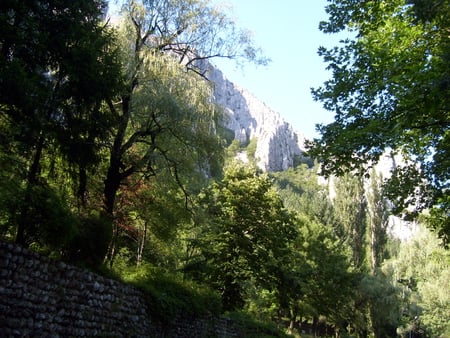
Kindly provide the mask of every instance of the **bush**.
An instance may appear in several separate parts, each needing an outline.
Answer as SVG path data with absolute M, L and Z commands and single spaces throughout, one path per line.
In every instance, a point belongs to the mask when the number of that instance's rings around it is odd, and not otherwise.
M 79 264 L 81 263 L 90 268 L 97 269 L 102 265 L 112 234 L 112 223 L 109 218 L 101 213 L 93 213 L 88 216 L 80 219 L 79 231 L 75 237 L 70 241 L 66 253 L 66 257 L 69 262 Z
M 177 274 L 165 272 L 164 270 L 147 265 L 143 265 L 136 268 L 131 268 L 126 275 L 122 275 L 122 279 L 126 282 L 136 287 L 144 292 L 146 297 L 152 317 L 158 319 L 164 323 L 170 323 L 181 313 L 192 316 L 217 315 L 221 314 L 221 303 L 219 295 L 207 287 L 188 280 L 183 280 L 182 276 Z
M 12 215 L 11 220 L 16 226 L 20 221 L 24 226 L 24 240 L 26 245 L 42 253 L 48 254 L 61 251 L 72 239 L 77 234 L 79 223 L 77 217 L 71 212 L 64 199 L 55 191 L 49 186 L 42 184 L 39 184 L 23 189 L 17 197 L 15 209 L 18 211 L 16 215 Z
M 241 336 L 250 338 L 287 337 L 291 337 L 278 328 L 274 323 L 270 322 L 265 322 L 259 321 L 250 315 L 244 312 L 226 312 L 226 317 L 230 318 L 239 328 Z

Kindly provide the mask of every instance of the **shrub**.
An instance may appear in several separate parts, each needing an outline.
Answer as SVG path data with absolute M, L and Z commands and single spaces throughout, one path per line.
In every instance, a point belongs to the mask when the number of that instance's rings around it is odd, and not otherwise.
M 290 337 L 276 326 L 273 322 L 263 322 L 257 320 L 249 314 L 240 311 L 238 312 L 230 312 L 226 313 L 226 317 L 230 318 L 239 328 L 240 334 L 241 336 L 251 338 L 286 337 Z
M 164 323 L 171 323 L 176 317 L 180 313 L 193 316 L 214 315 L 219 315 L 221 311 L 221 303 L 219 295 L 207 287 L 196 283 L 190 280 L 184 280 L 180 274 L 170 273 L 160 269 L 145 264 L 139 267 L 129 269 L 128 273 L 122 276 L 124 281 L 138 288 L 144 292 L 151 315 Z
M 68 261 L 79 264 L 82 263 L 88 267 L 96 269 L 100 267 L 106 254 L 112 233 L 112 223 L 106 216 L 101 213 L 93 213 L 86 217 L 82 218 L 81 217 L 78 234 L 70 241 L 66 254 Z

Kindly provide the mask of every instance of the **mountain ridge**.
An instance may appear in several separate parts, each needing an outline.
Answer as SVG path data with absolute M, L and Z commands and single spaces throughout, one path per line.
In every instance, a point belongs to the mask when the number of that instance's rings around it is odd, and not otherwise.
M 228 80 L 221 70 L 209 63 L 206 68 L 206 77 L 214 84 L 213 100 L 224 109 L 225 117 L 224 127 L 234 133 L 234 139 L 246 146 L 253 138 L 257 139 L 255 157 L 257 166 L 264 171 L 280 171 L 289 169 L 305 158 L 305 135 L 295 130 L 291 124 L 283 119 L 279 113 L 275 111 L 254 95 L 244 88 Z

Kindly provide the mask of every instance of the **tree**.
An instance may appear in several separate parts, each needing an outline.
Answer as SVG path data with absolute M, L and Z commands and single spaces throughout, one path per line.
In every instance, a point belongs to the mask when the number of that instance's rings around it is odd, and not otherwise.
M 364 270 L 365 266 L 366 244 L 367 218 L 366 208 L 367 202 L 365 197 L 364 184 L 363 180 L 359 177 L 352 176 L 351 174 L 347 174 L 342 177 L 335 180 L 335 191 L 336 195 L 334 198 L 333 203 L 337 217 L 340 223 L 337 231 L 339 236 L 351 249 L 352 262 L 354 267 L 360 270 Z
M 389 277 L 383 271 L 379 271 L 376 275 L 368 274 L 363 275 L 357 287 L 358 301 L 364 303 L 367 307 L 369 319 L 366 323 L 360 323 L 364 330 L 370 330 L 373 337 L 393 337 L 397 335 L 396 329 L 401 323 L 401 312 L 402 308 L 401 297 L 401 289 L 393 283 Z
M 168 270 L 174 271 L 178 268 L 182 247 L 180 237 L 186 229 L 186 225 L 190 225 L 191 211 L 185 208 L 185 196 L 174 181 L 164 177 L 160 174 L 157 180 L 153 178 L 144 178 L 137 176 L 130 177 L 125 183 L 117 200 L 116 215 L 115 221 L 118 226 L 118 247 L 123 249 L 122 257 L 125 251 L 129 253 L 126 258 L 129 263 L 139 265 L 144 262 L 149 262 L 154 266 L 161 266 Z
M 370 276 L 366 276 L 366 264 L 367 202 L 362 178 L 349 175 L 331 179 L 329 185 L 320 185 L 316 169 L 309 169 L 304 165 L 288 171 L 275 174 L 280 191 L 280 195 L 284 198 L 286 205 L 298 214 L 300 235 L 292 250 L 292 266 L 285 278 L 292 286 L 285 285 L 282 297 L 289 300 L 280 303 L 289 304 L 292 323 L 296 317 L 312 319 L 315 324 L 319 316 L 326 316 L 326 322 L 335 326 L 336 334 L 349 329 L 364 334 L 368 328 L 367 314 L 368 294 L 365 281 L 372 281 Z M 338 290 L 331 287 L 333 283 L 340 286 Z M 330 199 L 330 189 L 333 199 Z
M 145 73 L 145 80 L 133 94 L 128 110 L 119 114 L 123 122 L 115 132 L 114 141 L 111 148 L 104 190 L 105 209 L 110 216 L 116 218 L 114 222 L 114 236 L 109 253 L 111 261 L 114 255 L 114 248 L 118 233 L 117 213 L 119 212 L 116 201 L 117 193 L 125 188 L 124 184 L 141 179 L 150 181 L 157 179 L 171 187 L 170 179 L 178 184 L 178 188 L 186 194 L 183 204 L 187 203 L 188 186 L 192 189 L 198 188 L 198 182 L 205 179 L 210 173 L 218 168 L 221 160 L 221 146 L 220 137 L 214 133 L 217 110 L 209 101 L 210 92 L 206 83 L 198 83 L 195 73 L 188 73 L 168 55 L 149 55 L 146 59 L 141 74 Z
M 348 304 L 354 293 L 353 287 L 357 280 L 357 275 L 352 272 L 351 263 L 343 244 L 329 226 L 320 223 L 302 214 L 298 214 L 296 219 L 298 234 L 291 248 L 289 259 L 285 261 L 278 274 L 279 284 L 277 292 L 281 308 L 289 310 L 288 315 L 291 321 L 291 328 L 297 319 L 311 319 L 315 324 L 320 316 L 325 316 L 329 324 L 333 323 L 337 330 L 346 328 L 341 326 L 351 318 Z
M 389 219 L 388 206 L 383 194 L 382 185 L 382 178 L 373 168 L 371 175 L 370 187 L 367 194 L 368 218 L 368 245 L 370 260 L 370 270 L 373 275 L 375 275 L 377 271 L 376 271 L 381 265 L 385 256 L 385 251 L 387 240 L 387 228 Z
M 328 65 L 328 69 L 332 71 L 332 79 L 325 82 L 323 86 L 312 91 L 314 98 L 323 102 L 325 108 L 335 113 L 335 121 L 327 125 L 318 125 L 321 138 L 309 143 L 310 155 L 321 160 L 323 172 L 327 174 L 358 170 L 366 163 L 365 170 L 378 161 L 385 150 L 404 154 L 407 164 L 394 170 L 389 191 L 398 212 L 405 212 L 410 205 L 414 208 L 413 216 L 425 209 L 430 209 L 430 224 L 435 227 L 445 243 L 449 241 L 450 225 L 448 215 L 450 206 L 449 189 L 449 133 L 450 117 L 449 108 L 450 40 L 448 36 L 450 12 L 449 0 L 411 0 L 369 1 L 331 0 L 327 8 L 329 20 L 320 24 L 320 29 L 326 33 L 334 33 L 348 29 L 351 38 L 342 41 L 342 45 L 328 50 L 322 47 L 318 51 Z
M 338 229 L 338 222 L 329 194 L 329 190 L 327 186 L 319 183 L 319 177 L 317 174 L 317 166 L 310 168 L 305 164 L 301 164 L 294 169 L 290 168 L 288 170 L 270 174 L 275 178 L 275 184 L 278 189 L 284 204 L 291 212 L 300 213 L 306 216 L 312 221 L 332 227 L 334 229 Z
M 385 262 L 382 269 L 393 285 L 402 290 L 403 298 L 401 304 L 404 318 L 401 326 L 398 330 L 406 335 L 413 331 L 435 337 L 442 337 L 450 335 L 450 290 L 448 286 L 448 281 L 450 277 L 450 253 L 441 246 L 436 236 L 427 229 L 421 226 L 412 238 L 407 241 L 401 243 L 398 255 Z
M 17 227 L 16 242 L 27 245 L 34 236 L 26 229 L 37 215 L 39 208 L 33 210 L 33 194 L 36 190 L 53 197 L 57 196 L 48 185 L 61 163 L 77 169 L 71 179 L 78 182 L 78 196 L 83 204 L 86 187 L 86 171 L 99 162 L 100 143 L 105 135 L 103 127 L 110 124 L 111 117 L 102 107 L 102 101 L 113 96 L 120 85 L 121 80 L 119 64 L 113 42 L 113 34 L 106 25 L 100 25 L 102 12 L 106 6 L 104 1 L 86 1 L 82 2 L 43 0 L 28 1 L 8 1 L 1 4 L 0 26 L 3 33 L 0 39 L 0 116 L 3 137 L 1 144 L 2 158 L 16 161 L 18 169 L 13 175 L 17 182 L 17 206 L 7 221 Z M 42 221 L 41 228 L 53 220 Z M 56 215 L 46 212 L 47 216 Z
M 289 244 L 295 236 L 295 229 L 292 217 L 285 209 L 268 176 L 264 174 L 258 175 L 254 167 L 246 167 L 241 164 L 236 163 L 226 168 L 224 177 L 221 182 L 215 182 L 203 192 L 199 200 L 205 213 L 202 219 L 206 223 L 200 236 L 198 248 L 201 254 L 196 263 L 206 268 L 205 274 L 199 274 L 216 289 L 221 292 L 224 310 L 232 310 L 242 308 L 245 302 L 245 283 L 254 280 L 259 287 L 270 289 L 274 287 L 280 262 L 288 257 L 289 250 Z
M 207 1 L 199 0 L 174 0 L 142 1 L 127 0 L 123 5 L 121 31 L 123 62 L 126 80 L 125 87 L 116 100 L 107 100 L 112 115 L 118 117 L 118 123 L 112 132 L 113 136 L 109 150 L 109 160 L 104 189 L 104 208 L 111 218 L 115 217 L 117 196 L 125 181 L 135 174 L 144 178 L 156 177 L 162 172 L 179 184 L 180 189 L 188 196 L 187 183 L 195 178 L 204 178 L 219 171 L 222 153 L 221 137 L 215 132 L 222 113 L 211 102 L 211 89 L 202 77 L 207 77 L 204 61 L 213 57 L 242 58 L 257 62 L 263 62 L 247 33 L 236 30 L 234 22 Z M 118 229 L 115 223 L 113 239 L 108 254 L 111 263 L 114 253 L 116 236 Z
M 335 178 L 331 181 L 334 185 L 335 196 L 333 200 L 334 209 L 338 220 L 337 235 L 346 246 L 350 256 L 352 265 L 355 270 L 360 273 L 360 280 L 362 280 L 367 271 L 366 251 L 367 249 L 367 201 L 365 196 L 364 181 L 361 176 L 356 176 L 351 173 L 346 173 L 341 177 Z M 360 287 L 361 281 L 359 281 L 353 297 L 349 299 L 348 305 L 352 310 L 352 316 L 349 321 L 351 328 L 360 336 L 365 336 L 368 331 L 367 305 L 365 301 L 365 296 Z
M 370 269 L 370 275 L 365 278 L 362 284 L 363 288 L 363 294 L 368 295 L 367 300 L 371 325 L 371 329 L 374 333 L 375 337 L 383 337 L 387 335 L 392 335 L 399 320 L 398 310 L 399 306 L 398 295 L 398 291 L 381 272 L 380 268 L 386 255 L 386 248 L 388 236 L 387 229 L 389 219 L 388 206 L 383 193 L 382 182 L 382 176 L 372 169 L 369 188 L 367 194 L 368 224 L 368 250 Z

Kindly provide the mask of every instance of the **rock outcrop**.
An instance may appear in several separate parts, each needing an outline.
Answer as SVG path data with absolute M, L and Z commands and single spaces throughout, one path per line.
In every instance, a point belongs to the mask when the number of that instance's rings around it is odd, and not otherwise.
M 255 157 L 258 167 L 265 171 L 282 171 L 294 166 L 295 163 L 303 158 L 304 150 L 304 143 L 305 139 L 304 135 L 294 130 L 290 124 L 283 120 L 279 113 L 272 109 L 245 89 L 233 83 L 227 79 L 220 70 L 208 64 L 207 78 L 214 83 L 214 96 L 215 102 L 225 108 L 225 127 L 234 133 L 234 138 L 244 145 L 249 143 L 251 139 L 256 138 L 257 142 Z

